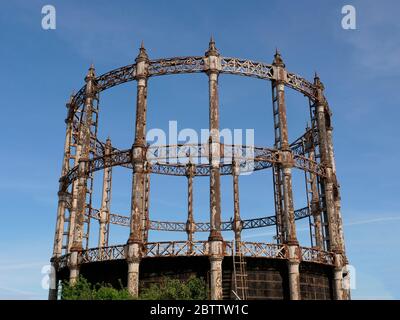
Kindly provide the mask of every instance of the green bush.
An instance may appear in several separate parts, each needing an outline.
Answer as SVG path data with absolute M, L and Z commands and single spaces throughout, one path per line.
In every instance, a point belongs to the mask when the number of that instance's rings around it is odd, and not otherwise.
M 207 297 L 206 283 L 201 279 L 192 277 L 185 282 L 176 279 L 164 278 L 160 284 L 152 284 L 150 287 L 143 290 L 140 295 L 140 299 L 149 300 L 205 300 Z
M 114 288 L 109 284 L 104 284 L 104 283 L 93 285 L 88 282 L 85 278 L 79 277 L 78 281 L 74 285 L 70 285 L 67 281 L 62 284 L 61 299 L 64 300 L 129 300 L 134 298 L 129 294 L 128 289 L 124 288 L 118 289 Z
M 164 278 L 160 284 L 153 284 L 148 288 L 144 289 L 140 294 L 139 299 L 148 300 L 203 300 L 207 299 L 207 293 L 205 281 L 198 278 L 193 277 L 186 281 L 181 281 L 177 279 Z M 61 300 L 129 300 L 134 299 L 130 294 L 126 288 L 124 288 L 120 282 L 120 289 L 116 289 L 109 284 L 102 283 L 93 285 L 86 279 L 80 276 L 75 285 L 71 285 L 67 282 L 63 282 L 62 286 L 61 295 Z

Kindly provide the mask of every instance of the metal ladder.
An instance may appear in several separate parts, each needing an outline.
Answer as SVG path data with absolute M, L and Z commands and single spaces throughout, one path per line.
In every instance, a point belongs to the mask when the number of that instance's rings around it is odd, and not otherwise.
M 246 269 L 246 262 L 241 251 L 240 242 L 237 249 L 234 242 L 232 246 L 233 250 L 232 258 L 233 260 L 233 270 L 234 288 L 233 293 L 238 300 L 247 300 L 248 294 L 247 272 Z

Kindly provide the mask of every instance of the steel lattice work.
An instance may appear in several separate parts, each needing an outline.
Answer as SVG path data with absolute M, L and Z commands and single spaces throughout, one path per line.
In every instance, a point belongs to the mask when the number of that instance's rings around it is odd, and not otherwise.
M 312 83 L 286 69 L 280 53 L 276 52 L 272 64 L 220 56 L 212 39 L 204 56 L 179 57 L 150 60 L 143 45 L 134 63 L 96 77 L 93 65 L 85 78 L 86 83 L 67 103 L 66 133 L 60 185 L 56 229 L 52 262 L 57 272 L 68 270 L 71 283 L 75 282 L 79 274 L 81 265 L 116 260 L 126 261 L 128 265 L 127 286 L 132 295 L 137 295 L 139 290 L 139 265 L 144 258 L 208 256 L 210 260 L 210 273 L 211 299 L 222 299 L 222 260 L 226 257 L 264 258 L 287 261 L 290 299 L 301 299 L 299 264 L 306 262 L 330 266 L 333 271 L 333 298 L 348 299 L 348 292 L 342 286 L 343 269 L 347 262 L 344 244 L 340 206 L 339 184 L 337 180 L 332 140 L 331 112 L 324 94 L 324 87 L 317 74 Z M 147 86 L 151 77 L 185 73 L 205 73 L 209 78 L 210 142 L 201 144 L 147 145 L 146 138 Z M 219 74 L 239 75 L 271 81 L 275 142 L 273 147 L 261 147 L 223 144 L 214 130 L 219 130 L 218 79 Z M 112 145 L 109 138 L 105 143 L 99 140 L 97 134 L 99 111 L 100 92 L 129 81 L 137 81 L 136 125 L 133 148 L 121 150 Z M 151 174 L 157 174 L 186 177 L 188 182 L 188 209 L 186 221 L 153 221 L 149 210 L 150 178 Z M 242 173 L 271 169 L 273 178 L 275 214 L 242 220 L 239 208 L 239 178 Z M 286 116 L 285 87 L 293 88 L 309 100 L 310 124 L 305 133 L 292 143 L 288 142 L 288 126 Z M 133 173 L 131 212 L 124 215 L 111 213 L 112 168 L 118 166 L 124 167 Z M 193 211 L 193 179 L 200 176 L 210 176 L 210 220 L 205 222 L 195 221 Z M 234 212 L 231 221 L 221 221 L 220 175 L 233 176 Z M 276 243 L 246 242 L 241 241 L 241 230 L 274 226 Z M 304 172 L 307 203 L 295 211 L 292 193 L 292 172 L 295 168 Z M 148 230 L 186 232 L 187 241 L 148 242 Z M 311 237 L 311 248 L 300 246 L 297 237 L 295 220 L 308 219 Z M 110 224 L 129 228 L 130 235 L 126 245 L 110 245 Z M 96 209 L 92 202 L 94 172 L 103 170 L 101 205 Z M 98 246 L 89 249 L 90 227 L 92 219 L 99 222 Z M 209 232 L 208 241 L 194 241 L 193 236 L 198 232 Z M 234 241 L 230 242 L 223 239 L 221 231 L 234 231 Z M 55 289 L 50 291 L 50 297 L 54 298 Z

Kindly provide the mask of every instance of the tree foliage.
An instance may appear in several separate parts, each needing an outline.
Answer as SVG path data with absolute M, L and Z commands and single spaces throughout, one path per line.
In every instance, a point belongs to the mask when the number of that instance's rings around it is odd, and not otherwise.
M 199 278 L 192 277 L 186 281 L 181 281 L 177 279 L 164 278 L 161 283 L 155 284 L 150 285 L 150 287 L 145 289 L 141 292 L 140 298 L 147 300 L 204 300 L 207 298 L 207 294 L 206 285 L 204 280 Z
M 102 283 L 94 285 L 90 284 L 84 277 L 79 277 L 78 281 L 74 285 L 70 285 L 68 282 L 64 282 L 62 286 L 61 297 L 62 300 L 129 300 L 134 298 L 129 294 L 127 289 L 120 286 L 122 288 L 118 289 L 113 287 L 109 284 Z
M 164 278 L 160 283 L 151 285 L 140 293 L 139 299 L 148 300 L 203 300 L 207 299 L 207 293 L 205 281 L 199 278 L 192 277 L 186 281 L 181 281 L 177 279 Z M 120 289 L 115 288 L 110 285 L 105 283 L 91 284 L 88 280 L 81 276 L 74 285 L 71 285 L 67 282 L 63 282 L 62 286 L 61 295 L 61 300 L 128 300 L 135 299 L 130 295 L 129 291 L 120 284 Z

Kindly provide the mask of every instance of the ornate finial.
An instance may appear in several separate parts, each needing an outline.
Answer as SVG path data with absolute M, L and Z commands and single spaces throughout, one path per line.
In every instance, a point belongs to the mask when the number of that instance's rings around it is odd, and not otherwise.
M 95 72 L 94 64 L 92 63 L 91 62 L 90 69 L 89 67 L 88 72 L 85 78 L 85 81 L 88 82 L 90 80 L 94 79 L 96 77 Z
M 209 47 L 205 54 L 207 57 L 211 55 L 216 56 L 220 55 L 219 54 L 217 49 L 215 45 L 214 37 L 212 36 L 211 35 L 209 43 Z
M 148 60 L 148 56 L 146 50 L 144 46 L 144 42 L 142 39 L 140 49 L 139 48 L 139 53 L 135 60 L 137 62 L 145 60 Z
M 111 145 L 111 140 L 109 135 L 106 140 L 106 143 L 107 145 Z
M 318 72 L 315 72 L 314 79 L 314 85 L 317 87 L 322 89 L 323 90 L 324 90 L 324 86 L 320 79 L 318 74 L 316 73 Z
M 277 47 L 276 50 L 274 57 L 273 64 L 273 65 L 278 66 L 284 68 L 285 66 L 285 65 L 282 58 L 280 53 Z

